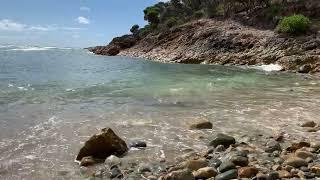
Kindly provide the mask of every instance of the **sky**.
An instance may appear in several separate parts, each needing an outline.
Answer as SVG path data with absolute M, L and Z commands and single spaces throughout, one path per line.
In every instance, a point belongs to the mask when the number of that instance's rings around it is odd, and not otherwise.
M 114 37 L 128 33 L 133 24 L 138 24 L 143 27 L 146 23 L 143 18 L 143 9 L 160 1 L 158 0 L 1 0 L 0 13 L 0 45 L 22 45 L 45 46 L 68 47 L 86 47 L 107 44 Z

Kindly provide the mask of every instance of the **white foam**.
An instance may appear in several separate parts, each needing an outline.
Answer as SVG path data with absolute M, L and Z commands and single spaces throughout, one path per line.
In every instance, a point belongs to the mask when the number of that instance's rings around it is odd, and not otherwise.
M 62 48 L 47 46 L 49 47 L 44 47 L 28 46 L 19 46 L 12 49 L 7 50 L 10 51 L 45 51 L 57 49 L 60 50 L 69 50 L 73 48 Z
M 280 71 L 284 68 L 283 67 L 277 64 L 270 64 L 268 65 L 252 66 L 251 67 L 251 68 L 265 71 L 269 72 L 276 71 Z

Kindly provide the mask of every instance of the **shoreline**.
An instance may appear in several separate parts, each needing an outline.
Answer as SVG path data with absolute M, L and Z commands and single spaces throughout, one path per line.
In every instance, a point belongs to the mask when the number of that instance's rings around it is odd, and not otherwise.
M 320 38 L 319 33 L 296 37 L 279 35 L 270 30 L 261 30 L 246 26 L 231 20 L 222 21 L 211 19 L 200 19 L 177 27 L 165 32 L 158 34 L 151 34 L 144 38 L 139 40 L 133 40 L 131 36 L 127 35 L 116 39 L 106 46 L 100 46 L 87 49 L 97 55 L 122 56 L 148 59 L 153 61 L 169 63 L 194 64 L 208 64 L 231 65 L 260 65 L 277 64 L 283 67 L 283 71 L 316 74 L 320 72 Z M 121 44 L 128 44 L 128 40 L 132 44 L 128 47 Z

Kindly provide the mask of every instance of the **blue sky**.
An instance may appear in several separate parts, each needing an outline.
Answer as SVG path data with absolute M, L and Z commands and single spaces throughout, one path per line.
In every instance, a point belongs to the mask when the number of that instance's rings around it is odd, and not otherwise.
M 45 46 L 72 47 L 86 47 L 96 45 L 102 45 L 110 41 L 113 37 L 127 33 L 133 24 L 138 24 L 142 26 L 146 23 L 143 19 L 143 8 L 154 4 L 160 0 L 2 0 L 0 8 L 0 44 L 30 45 Z

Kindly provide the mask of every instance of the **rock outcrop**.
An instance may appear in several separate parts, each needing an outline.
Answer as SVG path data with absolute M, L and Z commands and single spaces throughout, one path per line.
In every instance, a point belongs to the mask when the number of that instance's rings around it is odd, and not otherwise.
M 168 63 L 205 64 L 238 65 L 251 65 L 278 64 L 282 66 L 284 70 L 303 73 L 316 72 L 320 72 L 320 37 L 318 33 L 313 33 L 298 37 L 294 37 L 278 34 L 272 30 L 263 30 L 252 27 L 245 26 L 233 20 L 228 20 L 222 21 L 211 19 L 200 19 L 171 29 L 165 32 L 150 34 L 142 39 L 134 43 L 129 43 L 124 48 L 120 48 L 118 55 L 144 58 Z M 117 41 L 113 40 L 105 49 L 109 51 L 115 52 L 114 47 Z M 99 47 L 90 50 L 97 54 L 105 54 L 104 48 Z M 106 53 L 108 55 L 114 53 Z

